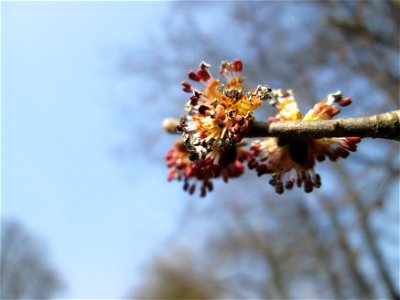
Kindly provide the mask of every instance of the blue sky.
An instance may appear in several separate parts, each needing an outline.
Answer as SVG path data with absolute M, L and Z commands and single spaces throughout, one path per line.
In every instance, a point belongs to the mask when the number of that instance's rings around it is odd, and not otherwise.
M 169 184 L 166 180 L 166 170 L 163 157 L 175 138 L 163 134 L 160 129 L 162 119 L 176 108 L 171 99 L 157 99 L 153 103 L 148 94 L 156 89 L 151 80 L 140 73 L 127 75 L 120 72 L 120 58 L 129 49 L 135 59 L 145 64 L 151 53 L 146 53 L 151 41 L 164 36 L 165 21 L 171 18 L 170 2 L 2 2 L 2 95 L 2 217 L 16 218 L 30 231 L 44 240 L 50 253 L 50 259 L 58 269 L 68 288 L 59 296 L 65 298 L 120 298 L 127 295 L 143 276 L 144 266 L 156 253 L 165 252 L 168 239 L 176 229 L 186 203 L 206 203 L 207 199 L 199 202 L 183 193 L 179 183 Z M 236 31 L 222 35 L 208 36 L 210 44 L 222 40 L 230 56 L 220 59 L 230 59 L 241 53 L 240 47 L 233 47 L 241 38 Z M 214 22 L 200 22 L 201 26 L 227 26 L 222 14 L 215 18 L 209 13 Z M 361 144 L 359 152 L 378 153 L 370 150 L 372 141 L 366 141 Z M 116 155 L 116 150 L 122 144 L 129 155 L 122 159 Z M 329 80 L 329 73 L 318 74 L 320 81 Z M 324 182 L 334 181 L 333 175 L 324 174 Z M 353 106 L 347 113 L 357 115 L 357 105 Z M 290 15 L 285 22 L 296 22 L 295 15 Z M 363 81 L 352 88 L 365 89 Z M 193 57 L 194 66 L 203 58 Z M 180 86 L 178 81 L 175 88 L 180 92 Z M 193 36 L 188 31 L 189 43 Z M 330 168 L 328 162 L 321 167 Z
M 126 136 L 117 125 L 119 100 L 132 101 L 133 107 L 140 107 L 140 99 L 131 93 L 141 81 L 118 76 L 118 59 L 120 51 L 138 46 L 150 36 L 162 35 L 162 20 L 170 4 L 158 2 L 91 3 L 85 2 L 28 2 L 6 3 L 2 2 L 2 217 L 15 218 L 44 240 L 50 253 L 50 260 L 56 265 L 68 288 L 59 297 L 72 298 L 118 298 L 126 295 L 141 275 L 142 267 L 151 256 L 162 248 L 163 243 L 174 230 L 186 196 L 182 194 L 180 185 L 168 185 L 162 156 L 168 147 L 163 141 L 152 157 L 143 155 L 122 163 L 113 152 Z M 152 115 L 153 127 L 160 127 L 162 115 Z M 140 115 L 155 114 L 148 106 L 143 106 Z M 138 131 L 132 138 L 139 141 L 147 137 Z M 132 127 L 139 126 L 132 118 Z

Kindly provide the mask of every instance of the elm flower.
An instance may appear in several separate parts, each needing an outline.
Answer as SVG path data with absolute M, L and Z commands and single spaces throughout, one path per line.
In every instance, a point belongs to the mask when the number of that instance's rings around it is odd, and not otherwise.
M 269 183 L 275 187 L 275 191 L 279 194 L 283 193 L 285 189 L 292 189 L 295 184 L 299 187 L 303 186 L 306 193 L 321 186 L 321 179 L 314 169 L 316 161 L 323 161 L 326 157 L 335 162 L 339 157 L 346 158 L 350 152 L 356 151 L 357 145 L 362 139 L 358 137 L 341 137 L 314 139 L 297 139 L 270 137 L 260 141 L 253 142 L 251 148 L 254 159 L 250 161 L 249 168 L 255 168 L 259 176 L 266 174 L 272 174 L 272 178 Z M 273 91 L 274 98 L 269 102 L 278 109 L 278 113 L 274 118 L 269 118 L 269 122 L 284 121 L 303 121 L 328 120 L 340 112 L 340 107 L 344 107 L 351 104 L 351 98 L 343 98 L 340 91 L 328 95 L 327 98 L 316 104 L 303 118 L 295 100 L 292 91 L 279 89 Z
M 168 181 L 176 180 L 184 182 L 183 189 L 191 194 L 195 192 L 197 184 L 198 182 L 200 185 L 200 196 L 204 197 L 208 191 L 213 191 L 213 186 L 212 179 L 222 177 L 225 182 L 228 182 L 229 178 L 233 178 L 238 177 L 244 173 L 244 160 L 250 161 L 250 152 L 242 147 L 235 148 L 230 148 L 230 153 L 224 153 L 224 155 L 234 157 L 233 162 L 228 163 L 222 168 L 213 164 L 210 158 L 193 162 L 189 159 L 190 154 L 187 150 L 182 140 L 180 138 L 175 144 L 173 148 L 169 150 L 166 156 L 167 164 L 169 168 L 168 177 Z
M 195 167 L 202 168 L 206 167 L 214 170 L 223 169 L 237 160 L 236 146 L 243 138 L 254 120 L 253 111 L 259 107 L 264 101 L 272 98 L 272 90 L 267 86 L 260 86 L 245 93 L 243 85 L 244 78 L 239 76 L 243 66 L 240 60 L 236 59 L 231 62 L 223 61 L 220 68 L 220 75 L 225 78 L 225 83 L 213 77 L 209 70 L 210 65 L 204 62 L 200 63 L 199 69 L 188 73 L 189 79 L 204 85 L 201 90 L 194 89 L 190 83 L 183 81 L 182 85 L 184 91 L 192 94 L 186 106 L 187 115 L 182 118 L 178 130 L 182 132 L 182 137 L 191 161 L 196 161 Z

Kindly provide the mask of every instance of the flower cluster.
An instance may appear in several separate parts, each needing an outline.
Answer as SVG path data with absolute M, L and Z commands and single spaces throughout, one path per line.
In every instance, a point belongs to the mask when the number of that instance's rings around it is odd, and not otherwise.
M 314 169 L 316 161 L 323 161 L 327 156 L 330 160 L 334 161 L 340 157 L 345 158 L 352 152 L 356 151 L 357 145 L 361 139 L 358 137 L 334 138 L 310 139 L 303 139 L 299 140 L 284 138 L 270 137 L 260 141 L 254 141 L 251 148 L 254 159 L 250 167 L 255 168 L 259 176 L 266 174 L 272 174 L 272 178 L 269 183 L 275 187 L 275 191 L 280 194 L 286 189 L 292 189 L 295 184 L 299 187 L 304 186 L 305 192 L 310 192 L 315 188 L 321 187 L 321 179 Z M 293 121 L 301 120 L 305 122 L 319 120 L 327 120 L 340 113 L 340 108 L 351 104 L 351 98 L 343 98 L 340 91 L 328 95 L 327 98 L 319 102 L 303 117 L 296 104 L 292 91 L 279 89 L 273 91 L 274 96 L 270 103 L 277 108 L 278 114 L 274 117 L 269 119 L 270 122 Z
M 228 157 L 230 162 L 223 166 L 225 167 L 220 167 L 211 163 L 211 158 L 194 161 L 190 160 L 190 155 L 182 140 L 180 139 L 175 144 L 173 148 L 169 150 L 166 156 L 167 164 L 169 168 L 168 177 L 169 181 L 173 180 L 184 181 L 183 189 L 191 194 L 195 193 L 197 183 L 200 183 L 200 196 L 204 197 L 208 191 L 212 191 L 213 187 L 212 179 L 222 177 L 225 182 L 228 182 L 229 178 L 233 178 L 238 177 L 243 174 L 245 168 L 243 164 L 244 160 L 250 160 L 251 156 L 249 151 L 242 147 L 235 147 L 224 153 L 221 154 Z
M 221 62 L 220 75 L 226 79 L 226 86 L 220 80 L 213 77 L 208 70 L 209 65 L 203 61 L 196 72 L 190 70 L 188 77 L 193 81 L 202 83 L 204 87 L 201 91 L 193 88 L 191 84 L 185 81 L 182 82 L 183 90 L 192 94 L 189 101 L 186 106 L 187 114 L 181 119 L 181 123 L 178 129 L 182 132 L 182 138 L 192 160 L 201 160 L 203 165 L 207 160 L 208 163 L 222 168 L 233 161 L 234 157 L 226 153 L 231 153 L 236 144 L 242 140 L 249 127 L 254 119 L 253 111 L 259 107 L 264 101 L 272 98 L 272 90 L 267 86 L 258 86 L 257 89 L 244 93 L 243 84 L 244 78 L 240 77 L 240 73 L 242 70 L 242 63 L 239 59 L 231 62 Z
M 314 171 L 315 161 L 322 161 L 327 157 L 332 160 L 348 157 L 350 151 L 355 151 L 360 138 L 356 137 L 340 138 L 306 139 L 299 140 L 284 138 L 270 137 L 260 141 L 254 141 L 249 150 L 245 149 L 242 141 L 254 121 L 253 112 L 267 101 L 278 109 L 277 116 L 268 118 L 268 122 L 328 120 L 340 112 L 340 108 L 351 104 L 350 98 L 344 98 L 340 92 L 334 93 L 315 105 L 303 118 L 291 90 L 273 90 L 266 85 L 260 85 L 246 92 L 243 86 L 244 78 L 239 75 L 244 67 L 240 60 L 236 59 L 230 62 L 222 61 L 219 72 L 224 81 L 213 77 L 209 70 L 210 65 L 202 61 L 197 70 L 188 72 L 189 79 L 202 87 L 199 90 L 186 81 L 182 82 L 183 91 L 190 93 L 190 98 L 185 107 L 186 111 L 176 128 L 183 136 L 166 155 L 167 165 L 169 167 L 168 180 L 183 180 L 185 190 L 191 194 L 195 192 L 197 183 L 201 181 L 200 192 L 201 196 L 205 196 L 207 192 L 213 189 L 212 179 L 222 177 L 224 181 L 240 176 L 245 171 L 244 162 L 260 176 L 264 174 L 273 174 L 269 184 L 274 185 L 276 193 L 283 193 L 284 189 L 291 189 L 295 184 L 310 193 L 314 187 L 318 188 L 321 184 L 320 176 Z

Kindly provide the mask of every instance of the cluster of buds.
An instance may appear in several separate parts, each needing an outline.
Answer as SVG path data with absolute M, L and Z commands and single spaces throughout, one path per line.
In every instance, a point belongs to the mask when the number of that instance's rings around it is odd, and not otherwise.
M 291 90 L 273 90 L 266 85 L 260 85 L 246 92 L 243 86 L 244 78 L 239 75 L 244 66 L 240 60 L 236 59 L 230 62 L 222 61 L 219 72 L 224 81 L 213 77 L 209 70 L 210 64 L 201 62 L 197 71 L 189 71 L 188 79 L 203 85 L 201 89 L 196 89 L 187 80 L 181 83 L 184 92 L 190 93 L 190 98 L 185 107 L 186 112 L 175 129 L 183 136 L 168 153 L 166 157 L 169 170 L 168 180 L 184 180 L 184 188 L 192 195 L 195 191 L 197 182 L 201 182 L 201 197 L 213 189 L 212 179 L 222 177 L 225 181 L 240 176 L 245 170 L 243 163 L 247 162 L 249 169 L 255 169 L 258 175 L 273 174 L 270 183 L 278 194 L 283 193 L 284 189 L 290 189 L 296 184 L 307 192 L 321 186 L 320 176 L 314 171 L 315 161 L 321 161 L 326 157 L 335 160 L 339 157 L 347 157 L 350 151 L 355 151 L 360 138 L 356 137 L 342 138 L 304 139 L 300 140 L 270 137 L 260 141 L 254 141 L 249 150 L 245 149 L 242 141 L 254 121 L 254 113 L 266 100 L 278 110 L 277 116 L 268 118 L 268 122 L 328 120 L 340 112 L 340 108 L 351 104 L 350 98 L 344 98 L 340 92 L 333 93 L 317 104 L 303 118 Z
M 182 117 L 178 129 L 182 134 L 184 144 L 192 161 L 201 161 L 200 165 L 210 164 L 214 167 L 223 168 L 235 161 L 236 146 L 243 138 L 254 120 L 253 111 L 259 107 L 264 101 L 272 98 L 272 90 L 267 86 L 260 86 L 255 89 L 244 93 L 243 83 L 244 79 L 240 75 L 242 63 L 239 59 L 231 62 L 222 62 L 219 74 L 226 79 L 225 84 L 212 76 L 208 70 L 209 64 L 202 62 L 196 72 L 192 71 L 188 73 L 189 79 L 204 84 L 202 91 L 193 88 L 186 80 L 182 82 L 183 90 L 191 94 L 190 99 L 186 105 L 187 114 Z
M 266 174 L 273 174 L 270 183 L 278 194 L 282 194 L 285 189 L 292 189 L 295 184 L 299 187 L 303 186 L 306 193 L 311 191 L 315 188 L 321 187 L 321 180 L 320 175 L 315 172 L 315 168 L 316 161 L 323 161 L 327 156 L 330 160 L 334 161 L 340 157 L 345 158 L 349 155 L 349 151 L 356 152 L 357 144 L 362 140 L 358 137 L 336 138 L 308 139 L 302 139 L 298 140 L 285 138 L 270 137 L 260 141 L 253 141 L 251 148 L 254 159 L 248 167 L 255 168 L 259 176 Z M 295 100 L 292 91 L 279 89 L 273 91 L 274 96 L 270 103 L 277 108 L 278 114 L 274 117 L 268 118 L 269 122 L 296 121 L 305 121 L 327 120 L 340 113 L 340 108 L 351 104 L 351 98 L 343 98 L 340 91 L 330 94 L 324 99 L 315 105 L 303 118 Z
M 231 148 L 230 153 L 225 154 L 231 157 L 232 162 L 228 163 L 222 168 L 217 165 L 210 164 L 210 159 L 192 161 L 189 157 L 189 153 L 182 140 L 180 139 L 175 144 L 173 148 L 169 150 L 166 156 L 167 164 L 169 168 L 168 177 L 168 181 L 176 180 L 184 182 L 183 189 L 191 194 L 193 194 L 196 190 L 197 183 L 200 183 L 200 196 L 204 197 L 208 191 L 213 191 L 213 186 L 212 179 L 221 178 L 226 182 L 231 178 L 238 177 L 244 173 L 245 167 L 243 163 L 246 160 L 250 160 L 250 152 L 242 147 L 235 148 Z

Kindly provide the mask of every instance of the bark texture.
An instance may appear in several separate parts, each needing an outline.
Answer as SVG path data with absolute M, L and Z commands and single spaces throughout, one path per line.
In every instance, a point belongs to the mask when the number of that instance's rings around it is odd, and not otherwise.
M 333 137 L 348 137 L 355 136 L 365 138 L 380 138 L 400 141 L 400 110 L 397 110 L 389 112 L 365 117 L 349 118 L 341 118 L 329 120 L 309 121 L 310 122 L 298 121 L 275 122 L 271 123 L 254 121 L 245 137 L 283 137 L 296 139 L 313 138 L 315 139 Z M 176 127 L 179 123 L 178 119 L 165 119 L 163 126 L 168 133 L 175 133 Z
M 270 123 L 255 121 L 246 136 L 249 137 L 272 137 L 303 138 L 315 138 L 315 139 L 327 137 L 347 137 L 352 136 L 390 139 L 400 141 L 400 110 L 389 112 L 371 116 L 354 118 L 341 118 L 329 120 L 312 121 L 308 122 L 298 121 L 276 122 Z

